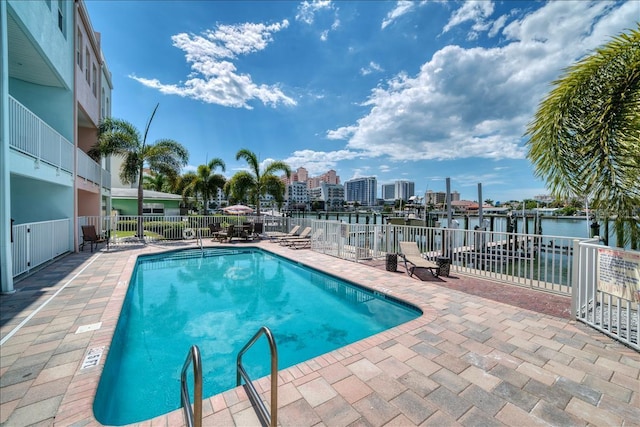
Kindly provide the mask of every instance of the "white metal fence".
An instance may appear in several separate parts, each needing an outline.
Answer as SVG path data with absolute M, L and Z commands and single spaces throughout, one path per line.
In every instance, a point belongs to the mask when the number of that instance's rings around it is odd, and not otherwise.
M 259 223 L 263 233 L 288 231 L 295 225 L 312 228 L 312 250 L 355 262 L 379 258 L 398 253 L 400 241 L 413 241 L 417 243 L 424 257 L 436 261 L 449 263 L 452 271 L 572 296 L 572 313 L 577 319 L 638 350 L 638 326 L 640 321 L 637 301 L 607 293 L 598 288 L 598 270 L 600 252 L 604 249 L 614 250 L 633 260 L 624 263 L 631 265 L 632 272 L 626 280 L 638 280 L 637 271 L 640 264 L 640 253 L 599 245 L 597 240 L 582 240 L 566 237 L 412 226 L 351 224 L 335 221 L 279 217 L 217 216 L 144 216 L 78 217 L 78 237 L 82 241 L 80 226 L 90 224 L 114 246 L 141 242 L 136 236 L 138 220 L 142 219 L 145 242 L 191 238 L 195 236 L 210 237 L 210 224 L 218 224 L 223 228 L 230 224 Z M 13 225 L 13 275 L 17 276 L 74 248 L 70 219 Z
M 638 335 L 638 328 L 640 321 L 638 306 L 638 294 L 634 297 L 632 293 L 628 293 L 629 298 L 606 292 L 599 288 L 598 268 L 609 268 L 600 266 L 601 250 L 611 250 L 617 253 L 621 262 L 614 272 L 618 277 L 621 288 L 628 282 L 635 282 L 637 294 L 640 253 L 616 248 L 604 247 L 593 240 L 576 243 L 577 255 L 574 259 L 574 276 L 572 292 L 572 313 L 577 319 L 626 344 L 635 349 L 640 350 Z
M 302 219 L 291 219 L 291 225 L 312 226 L 313 232 L 321 230 L 320 237 L 312 242 L 312 250 L 352 261 L 374 259 L 398 253 L 400 241 L 415 241 L 426 259 L 449 264 L 452 271 L 567 295 L 571 295 L 573 247 L 573 238 L 557 236 L 548 236 L 475 230 L 465 230 L 403 225 L 380 225 L 348 224 L 337 221 Z
M 142 216 L 144 217 L 119 215 L 110 217 L 94 216 L 80 217 L 78 223 L 79 240 L 82 241 L 81 225 L 94 225 L 98 234 L 104 237 L 109 237 L 109 245 L 139 244 L 140 240 L 137 235 L 138 221 L 142 220 L 143 230 L 143 238 L 146 243 L 167 240 L 191 239 L 198 236 L 205 238 L 211 237 L 210 225 L 217 224 L 223 229 L 228 225 L 234 225 L 239 226 L 246 222 L 251 224 L 260 223 L 262 228 L 262 232 L 281 231 L 286 228 L 286 218 L 281 217 L 233 216 Z
M 27 272 L 36 267 L 65 253 L 73 250 L 73 237 L 71 231 L 71 219 L 56 220 L 21 224 L 12 226 L 12 234 L 13 240 L 12 244 L 13 276 L 15 277 Z

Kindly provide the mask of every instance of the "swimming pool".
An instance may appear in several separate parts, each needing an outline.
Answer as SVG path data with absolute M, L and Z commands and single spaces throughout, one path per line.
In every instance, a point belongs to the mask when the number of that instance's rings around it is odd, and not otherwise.
M 142 421 L 180 408 L 180 372 L 190 346 L 198 344 L 202 356 L 203 396 L 208 397 L 235 387 L 236 376 L 235 359 L 239 351 L 263 324 L 271 329 L 278 348 L 280 370 L 419 317 L 422 313 L 418 308 L 256 248 L 231 249 L 217 248 L 205 250 L 204 258 L 198 250 L 178 251 L 139 257 L 133 273 L 94 401 L 94 415 L 101 424 L 120 425 Z M 242 358 L 246 369 L 253 380 L 269 374 L 269 351 L 265 340 L 261 340 Z

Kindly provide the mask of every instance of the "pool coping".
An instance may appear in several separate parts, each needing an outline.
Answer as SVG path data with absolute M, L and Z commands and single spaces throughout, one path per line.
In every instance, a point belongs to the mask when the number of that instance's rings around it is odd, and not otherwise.
M 423 310 L 423 315 L 404 324 L 280 371 L 278 375 L 280 410 L 285 409 L 283 426 L 297 412 L 309 420 L 309 425 L 336 419 L 336 414 L 321 416 L 330 402 L 345 401 L 349 404 L 336 410 L 347 421 L 359 414 L 362 421 L 377 425 L 375 411 L 357 405 L 369 397 L 360 395 L 384 365 L 386 376 L 394 377 L 408 364 L 429 377 L 444 366 L 446 371 L 456 373 L 456 360 L 439 360 L 438 365 L 426 355 L 417 355 L 415 348 L 431 338 L 451 354 L 474 354 L 481 359 L 493 355 L 480 363 L 489 363 L 499 356 L 521 374 L 546 384 L 562 378 L 559 361 L 573 355 L 594 364 L 602 357 L 601 369 L 604 365 L 617 375 L 617 384 L 611 385 L 613 373 L 605 389 L 626 390 L 640 384 L 640 359 L 637 353 L 580 324 L 516 309 L 477 297 L 468 296 L 411 278 L 305 250 L 294 250 L 263 242 L 241 243 L 242 247 L 255 246 L 291 260 L 345 279 L 361 286 L 405 300 Z M 11 366 L 29 358 L 46 359 L 45 363 L 35 366 L 32 380 L 0 385 L 3 394 L 0 423 L 15 425 L 31 420 L 37 422 L 49 419 L 52 425 L 100 425 L 93 416 L 92 405 L 107 354 L 103 354 L 99 366 L 79 370 L 88 350 L 104 346 L 108 350 L 127 291 L 127 286 L 139 255 L 176 250 L 163 246 L 148 245 L 134 250 L 99 251 L 86 257 L 70 274 L 77 274 L 78 283 L 71 282 L 58 298 L 67 298 L 69 293 L 95 292 L 82 307 L 78 303 L 65 312 L 55 314 L 53 305 L 39 313 L 3 346 L 0 374 L 11 383 Z M 239 387 L 203 400 L 204 424 L 259 425 L 258 419 L 243 388 Z M 501 317 L 504 311 L 508 316 L 497 329 L 502 335 L 514 333 L 523 336 L 497 339 L 491 346 L 477 340 L 467 340 L 462 333 L 464 323 L 488 323 L 487 317 Z M 616 401 L 616 408 L 604 397 L 606 412 L 611 414 L 607 419 L 601 411 L 590 410 L 603 420 L 632 422 L 631 415 L 640 415 L 638 392 L 630 392 L 626 398 L 626 406 Z M 496 375 L 481 374 L 482 367 L 471 360 L 469 368 L 457 373 L 473 385 L 494 394 Z M 495 418 L 506 424 L 512 415 L 518 414 L 531 421 L 545 420 L 545 413 L 522 414 L 508 400 Z M 183 425 L 183 415 L 180 409 L 136 425 Z M 426 420 L 433 424 L 438 420 L 453 424 L 458 422 L 444 401 Z M 386 421 L 419 423 L 420 418 L 406 410 Z M 464 300 L 470 312 L 459 318 L 450 303 Z M 574 420 L 585 409 L 579 399 L 564 418 Z M 267 399 L 270 383 L 267 376 L 255 382 L 256 387 Z M 99 330 L 76 334 L 76 327 L 102 321 Z M 532 354 L 542 349 L 552 366 L 540 366 Z M 94 261 L 106 261 L 112 254 L 114 259 L 92 267 L 105 270 L 102 276 L 88 268 Z M 60 280 L 40 297 L 60 291 L 65 281 Z M 438 382 L 448 390 L 454 388 L 453 379 L 440 378 Z M 562 354 L 563 342 L 554 342 L 552 330 L 565 340 L 566 353 Z M 44 339 L 36 339 L 36 334 L 47 332 L 47 328 L 57 330 Z M 438 319 L 451 325 L 451 331 L 444 331 L 441 324 L 431 325 Z M 566 369 L 576 381 L 581 373 Z M 38 420 L 35 413 L 45 416 L 47 410 L 51 417 Z M 10 326 L 10 322 L 3 326 L 3 338 Z M 207 244 L 207 247 L 236 246 L 232 245 Z M 57 391 L 44 391 L 57 383 Z M 25 309 L 19 313 L 26 315 L 34 311 Z M 521 326 L 513 319 L 524 321 Z M 545 407 L 543 412 L 554 412 Z M 10 399 L 21 394 L 22 398 Z

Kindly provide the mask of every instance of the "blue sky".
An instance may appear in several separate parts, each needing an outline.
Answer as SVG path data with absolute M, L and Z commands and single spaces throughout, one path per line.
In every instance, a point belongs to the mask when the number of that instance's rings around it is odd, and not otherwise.
M 234 157 L 241 147 L 254 151 L 264 163 L 274 159 L 286 161 L 294 171 L 302 165 L 313 177 L 334 168 L 342 182 L 357 177 L 376 176 L 379 185 L 402 179 L 414 181 L 417 195 L 427 190 L 445 191 L 445 178 L 450 176 L 452 189 L 460 192 L 463 199 L 477 200 L 477 183 L 483 184 L 483 198 L 497 201 L 518 200 L 548 193 L 527 159 L 523 135 L 538 105 L 562 70 L 620 33 L 637 26 L 640 16 L 640 2 L 577 1 L 537 2 L 515 1 L 387 1 L 159 1 L 85 0 L 95 31 L 102 33 L 102 49 L 113 76 L 113 116 L 130 121 L 142 131 L 156 103 L 160 104 L 147 139 L 171 138 L 183 144 L 190 152 L 189 170 L 217 156 L 225 161 L 227 178 L 247 165 Z

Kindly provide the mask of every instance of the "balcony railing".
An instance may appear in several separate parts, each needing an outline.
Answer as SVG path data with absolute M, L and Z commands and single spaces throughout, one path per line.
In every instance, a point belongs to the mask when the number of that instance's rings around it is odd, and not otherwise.
M 101 185 L 102 179 L 101 174 L 102 170 L 101 166 L 97 163 L 83 151 L 81 149 L 77 149 L 78 160 L 76 174 L 77 172 L 78 177 L 83 178 L 93 183 L 97 186 Z
M 62 170 L 73 173 L 73 163 L 74 145 L 14 98 L 9 96 L 9 141 L 12 148 L 22 153 L 30 156 L 39 162 L 44 162 Z M 81 150 L 77 148 L 78 163 L 76 171 L 77 175 L 107 189 L 111 188 L 111 175 L 97 163 Z
M 73 153 L 74 145 L 14 98 L 9 96 L 9 143 L 12 148 L 30 156 L 39 161 L 44 162 L 62 170 L 73 173 Z

